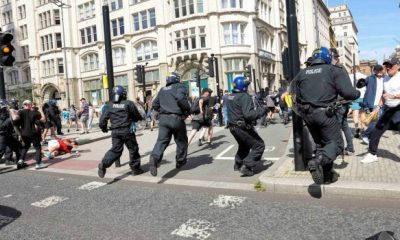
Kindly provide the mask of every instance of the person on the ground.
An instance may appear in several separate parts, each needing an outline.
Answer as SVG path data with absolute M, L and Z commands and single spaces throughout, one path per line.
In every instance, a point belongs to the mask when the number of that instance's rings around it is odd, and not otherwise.
M 375 65 L 373 69 L 374 73 L 370 76 L 365 79 L 366 85 L 366 90 L 363 101 L 364 113 L 372 113 L 376 114 L 381 115 L 381 108 L 383 104 L 382 98 L 383 92 L 384 78 L 385 74 L 383 66 L 379 65 Z M 369 144 L 369 140 L 371 133 L 375 126 L 376 122 L 371 122 L 361 136 L 364 143 Z
M 348 155 L 349 156 L 354 155 L 355 151 L 353 141 L 353 135 L 350 127 L 348 121 L 348 115 L 350 107 L 350 103 L 346 103 L 339 106 L 336 112 L 336 115 L 338 119 L 340 125 L 345 137 L 346 142 L 346 146 L 344 149 L 344 154 Z M 331 48 L 330 50 L 332 61 L 332 65 L 335 65 L 339 67 L 347 74 L 347 72 L 345 68 L 340 62 L 340 56 L 336 48 Z M 339 101 L 343 100 L 339 95 L 338 100 Z
M 70 128 L 71 128 L 73 123 L 75 123 L 76 129 L 76 131 L 79 131 L 79 128 L 77 114 L 77 110 L 74 105 L 71 105 L 69 109 L 69 117 L 68 130 L 66 131 L 70 132 Z
M 388 75 L 384 78 L 383 91 L 383 99 L 384 103 L 382 116 L 380 117 L 371 133 L 368 150 L 368 154 L 360 162 L 366 164 L 378 161 L 377 152 L 380 140 L 385 131 L 391 129 L 396 130 L 400 130 L 400 72 L 399 74 L 400 66 L 400 59 L 395 57 L 383 63 Z M 380 108 L 380 104 L 378 104 L 377 108 Z
M 132 122 L 144 120 L 133 102 L 127 99 L 127 93 L 124 87 L 117 85 L 113 90 L 113 101 L 109 102 L 105 113 L 100 118 L 99 126 L 104 133 L 108 132 L 108 128 L 107 124 L 110 119 L 111 125 L 110 129 L 112 132 L 112 148 L 106 153 L 98 167 L 98 175 L 100 178 L 104 178 L 107 168 L 111 166 L 116 160 L 120 159 L 125 145 L 128 149 L 129 153 L 129 165 L 135 176 L 143 173 L 140 160 L 139 147 L 137 142 L 135 133 L 131 128 Z
M 20 154 L 22 145 L 14 135 L 14 128 L 13 124 L 8 107 L 8 104 L 6 100 L 0 100 L 0 155 L 4 155 L 6 164 L 11 164 L 12 160 L 12 155 L 15 151 L 17 161 L 20 157 Z
M 212 118 L 213 116 L 212 107 L 210 107 L 210 95 L 212 94 L 212 90 L 208 88 L 204 88 L 202 92 L 202 97 L 198 100 L 199 101 L 192 104 L 198 104 L 198 109 L 199 111 L 193 114 L 192 115 L 192 130 L 188 138 L 188 144 L 190 145 L 191 142 L 195 136 L 197 132 L 199 132 L 202 127 L 208 128 L 208 138 L 207 142 L 210 146 L 211 145 L 212 133 L 212 128 L 209 127 L 212 125 Z M 198 145 L 201 146 L 202 144 L 202 137 L 201 134 L 198 140 Z
M 255 108 L 252 96 L 247 91 L 251 82 L 247 80 L 244 76 L 238 75 L 233 80 L 233 93 L 228 98 L 227 105 L 229 118 L 228 125 L 231 133 L 234 137 L 238 144 L 238 149 L 235 156 L 234 171 L 240 171 L 242 177 L 249 176 L 254 176 L 254 169 L 258 161 L 260 161 L 264 152 L 265 147 L 265 143 L 255 130 L 256 121 L 266 114 L 266 108 L 260 107 Z
M 67 153 L 71 154 L 73 148 L 78 148 L 79 144 L 76 140 L 68 139 L 70 138 L 64 138 L 66 139 L 50 140 L 48 143 L 48 148 L 46 152 L 43 152 L 48 159 L 51 159 L 57 156 L 67 154 Z
M 23 103 L 23 109 L 19 110 L 16 115 L 15 112 L 11 112 L 12 118 L 14 122 L 14 125 L 19 127 L 22 136 L 23 146 L 21 152 L 21 156 L 17 163 L 17 168 L 23 167 L 26 159 L 26 155 L 32 144 L 35 149 L 35 156 L 36 164 L 35 168 L 38 169 L 46 168 L 48 166 L 42 163 L 41 150 L 41 143 L 40 122 L 45 122 L 45 117 L 43 113 L 36 111 L 32 111 L 32 102 L 29 100 L 25 100 Z
M 354 100 L 360 97 L 360 92 L 352 87 L 349 77 L 342 68 L 331 64 L 331 57 L 330 52 L 326 47 L 321 47 L 313 51 L 313 60 L 310 67 L 301 70 L 292 81 L 291 86 L 291 92 L 295 95 L 296 109 L 307 125 L 316 145 L 316 150 L 315 157 L 308 162 L 308 168 L 311 174 L 312 178 L 316 184 L 328 184 L 338 180 L 339 174 L 334 171 L 333 166 L 333 162 L 343 151 L 343 140 L 341 135 L 340 126 L 333 106 L 337 100 L 338 94 L 346 100 Z
M 157 141 L 150 156 L 150 163 L 149 161 L 151 175 L 157 176 L 157 170 L 162 160 L 164 151 L 168 146 L 173 135 L 176 145 L 176 168 L 180 169 L 186 164 L 187 160 L 188 138 L 187 139 L 185 119 L 189 116 L 190 108 L 186 87 L 180 81 L 180 75 L 174 73 L 166 78 L 166 86 L 160 89 L 153 103 L 153 109 L 159 112 L 160 115 L 159 120 L 159 131 Z
M 81 135 L 86 133 L 86 134 L 90 133 L 88 131 L 87 123 L 89 116 L 89 106 L 87 103 L 85 98 L 81 98 L 80 100 L 81 104 L 80 102 L 79 119 L 81 123 L 82 131 Z
M 352 114 L 355 130 L 354 138 L 360 138 L 361 134 L 361 130 L 365 127 L 363 123 L 360 121 L 360 117 L 363 110 L 362 105 L 364 96 L 366 89 L 367 88 L 363 87 L 359 89 L 361 93 L 360 97 L 352 102 L 351 106 Z M 359 66 L 355 66 L 352 70 L 352 72 L 349 76 L 354 87 L 357 87 L 355 86 L 354 85 L 354 72 L 353 74 L 354 70 L 356 74 L 356 82 L 360 79 L 364 79 L 368 76 L 366 76 L 360 72 L 360 68 Z

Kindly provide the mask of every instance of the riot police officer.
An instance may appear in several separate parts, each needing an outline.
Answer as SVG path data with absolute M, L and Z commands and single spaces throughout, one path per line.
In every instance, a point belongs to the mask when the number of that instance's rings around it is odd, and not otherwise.
M 348 76 L 342 68 L 331 64 L 331 55 L 328 49 L 324 47 L 320 47 L 313 52 L 313 60 L 310 67 L 301 70 L 293 80 L 292 85 L 292 89 L 296 96 L 295 100 L 299 114 L 303 117 L 316 145 L 316 150 L 315 157 L 308 162 L 308 167 L 313 179 L 316 184 L 330 183 L 336 181 L 339 176 L 333 169 L 333 161 L 343 152 L 343 140 L 341 135 L 340 126 L 335 114 L 335 105 L 338 95 L 347 100 L 352 100 L 356 99 L 360 96 L 360 92 L 354 89 Z
M 143 173 L 140 163 L 139 147 L 138 146 L 135 134 L 131 127 L 132 123 L 143 119 L 138 110 L 133 102 L 127 99 L 127 91 L 121 86 L 117 86 L 113 88 L 114 100 L 109 102 L 105 113 L 101 115 L 99 126 L 103 132 L 108 132 L 107 122 L 110 118 L 111 124 L 110 130 L 112 131 L 112 148 L 106 153 L 98 167 L 98 174 L 100 178 L 104 177 L 106 172 L 106 168 L 110 167 L 115 161 L 119 159 L 122 154 L 124 144 L 128 148 L 130 161 L 129 162 L 130 167 L 133 171 L 134 176 Z
M 233 93 L 228 96 L 227 106 L 228 110 L 228 125 L 231 133 L 238 143 L 238 150 L 235 156 L 234 170 L 239 172 L 244 176 L 250 176 L 254 175 L 254 168 L 256 164 L 261 158 L 265 148 L 264 142 L 255 130 L 254 127 L 257 119 L 263 117 L 266 113 L 266 109 L 259 107 L 255 108 L 252 96 L 247 93 L 248 85 L 251 83 L 243 76 L 237 76 L 233 81 Z
M 157 140 L 150 157 L 150 172 L 153 176 L 157 176 L 157 168 L 162 159 L 165 150 L 169 144 L 173 135 L 177 147 L 176 150 L 176 168 L 179 169 L 186 164 L 187 160 L 188 139 L 187 136 L 185 120 L 189 114 L 190 110 L 190 106 L 188 101 L 186 88 L 180 81 L 180 76 L 175 73 L 167 77 L 165 87 L 161 88 L 157 96 L 153 102 L 153 109 L 159 112 L 159 132 Z
M 6 100 L 0 100 L 0 153 L 1 155 L 5 153 L 6 163 L 10 163 L 12 159 L 12 152 L 16 152 L 16 159 L 20 159 L 21 144 L 13 135 L 14 131 L 14 127 L 10 116 L 9 111 Z M 6 151 L 7 148 L 7 153 Z

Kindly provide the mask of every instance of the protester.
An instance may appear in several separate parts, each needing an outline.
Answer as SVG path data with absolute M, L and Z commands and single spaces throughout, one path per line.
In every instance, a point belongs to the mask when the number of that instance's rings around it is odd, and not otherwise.
M 66 139 L 50 140 L 48 143 L 48 147 L 47 152 L 42 152 L 50 159 L 51 159 L 57 156 L 69 153 L 72 153 L 72 149 L 75 148 L 76 148 L 80 145 L 79 144 L 77 141 L 67 138 Z
M 80 103 L 79 119 L 81 123 L 82 129 L 82 133 L 80 134 L 87 134 L 88 132 L 87 122 L 89 117 L 89 106 L 86 102 L 86 100 L 85 98 L 81 98 L 80 100 L 81 104 Z
M 361 137 L 360 136 L 361 130 L 362 129 L 364 128 L 364 124 L 360 121 L 360 113 L 363 111 L 361 106 L 363 101 L 364 96 L 366 89 L 367 88 L 363 87 L 359 89 L 358 89 L 361 93 L 361 97 L 352 102 L 351 106 L 350 107 L 352 111 L 352 115 L 355 128 L 355 133 L 354 137 L 357 138 Z M 360 72 L 360 67 L 358 66 L 354 66 L 356 67 L 352 70 L 356 72 L 356 81 L 363 78 L 364 80 L 366 76 Z M 354 87 L 354 76 L 353 71 L 349 76 Z
M 77 110 L 74 105 L 71 105 L 69 109 L 69 120 L 68 129 L 67 131 L 69 132 L 73 122 L 74 122 L 76 127 L 76 131 L 79 131 L 78 122 L 77 114 Z
M 88 129 L 91 130 L 93 126 L 93 120 L 95 113 L 95 109 L 91 103 L 89 105 L 88 121 L 87 126 L 88 124 Z

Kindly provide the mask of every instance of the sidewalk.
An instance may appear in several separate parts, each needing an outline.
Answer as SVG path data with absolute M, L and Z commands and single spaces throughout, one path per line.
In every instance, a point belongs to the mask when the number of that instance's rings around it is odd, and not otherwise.
M 368 149 L 368 145 L 364 144 L 360 139 L 354 139 L 355 155 L 351 156 L 344 156 L 344 161 L 340 155 L 335 162 L 334 168 L 339 172 L 341 176 L 337 182 L 329 185 L 316 185 L 312 180 L 309 172 L 294 172 L 293 139 L 294 138 L 290 137 L 287 152 L 278 163 L 269 169 L 260 177 L 260 181 L 265 185 L 267 191 L 293 193 L 307 193 L 318 198 L 324 195 L 348 195 L 368 197 L 383 197 L 400 198 L 400 134 L 392 131 L 387 131 L 381 139 L 378 152 L 378 162 L 367 164 L 363 164 L 359 161 L 362 160 Z

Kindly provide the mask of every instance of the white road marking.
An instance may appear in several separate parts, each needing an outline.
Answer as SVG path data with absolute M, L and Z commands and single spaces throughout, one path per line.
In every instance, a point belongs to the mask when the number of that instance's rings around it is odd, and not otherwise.
M 0 228 L 6 225 L 14 220 L 14 218 L 6 216 L 0 215 Z
M 64 178 L 60 178 L 57 180 L 62 181 L 64 180 Z
M 37 186 L 39 185 L 32 187 L 34 188 L 40 188 L 42 186 Z
M 79 187 L 78 189 L 82 190 L 86 190 L 90 191 L 97 188 L 101 187 L 107 184 L 107 183 L 92 181 L 94 182 L 90 182 Z
M 192 238 L 199 239 L 197 240 L 202 240 L 206 239 L 211 236 L 211 233 L 215 231 L 217 226 L 217 224 L 205 220 L 195 219 L 189 219 L 188 221 L 182 224 L 179 228 L 174 230 L 171 234 L 171 235 L 175 235 L 183 237 Z
M 31 205 L 37 207 L 43 208 L 47 208 L 48 207 L 59 203 L 69 199 L 68 197 L 52 196 L 50 197 L 49 197 L 40 201 L 32 203 Z
M 227 208 L 234 209 L 246 200 L 246 197 L 232 196 L 223 195 L 219 195 L 218 198 L 214 199 L 212 203 L 209 204 L 209 206 L 216 206 L 222 208 Z
M 3 196 L 3 198 L 9 198 L 13 196 L 14 195 L 11 194 Z
M 275 150 L 276 149 L 275 146 L 266 146 L 264 152 L 271 152 Z
M 221 160 L 231 160 L 235 158 L 229 157 L 223 157 L 223 155 L 227 153 L 230 149 L 231 149 L 236 145 L 232 145 L 230 146 L 220 153 L 216 158 L 216 159 Z

